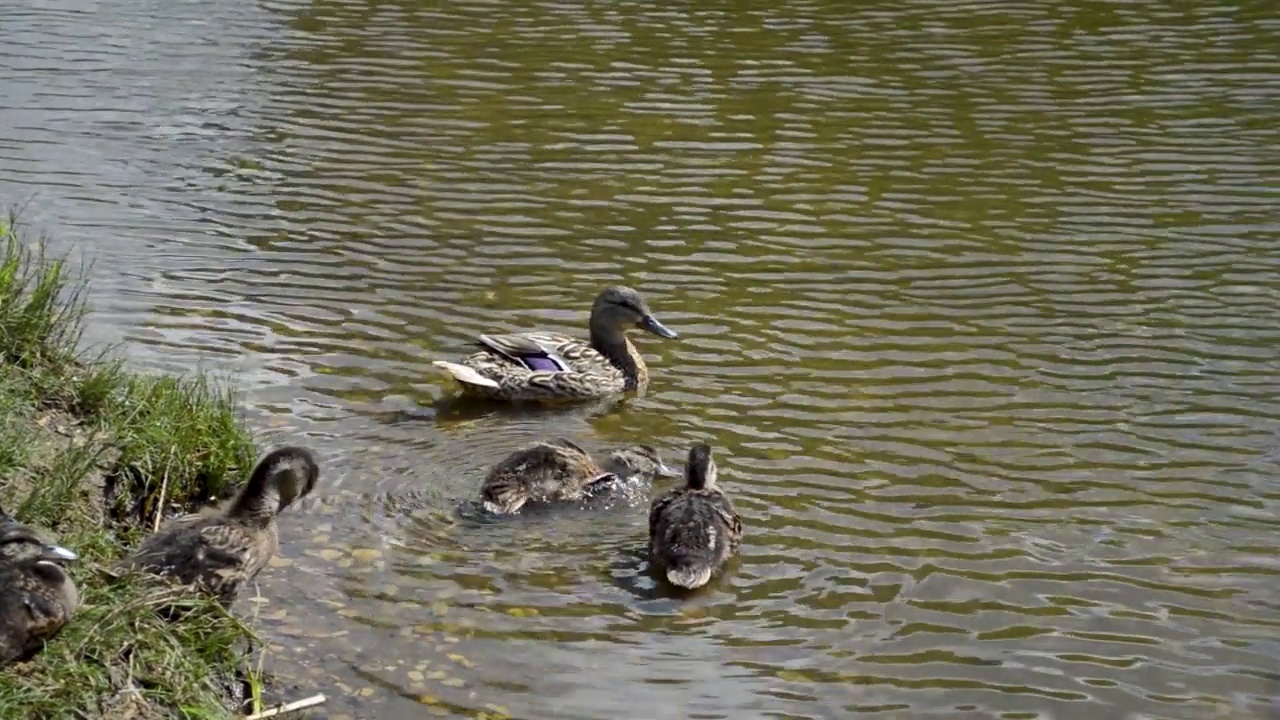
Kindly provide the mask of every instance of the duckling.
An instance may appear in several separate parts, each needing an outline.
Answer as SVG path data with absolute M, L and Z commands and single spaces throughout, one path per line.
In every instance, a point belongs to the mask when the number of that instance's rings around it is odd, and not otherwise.
M 226 508 L 185 515 L 169 522 L 143 541 L 129 558 L 121 562 L 120 569 L 139 569 L 175 578 L 184 584 L 197 586 L 212 595 L 225 605 L 229 605 L 243 586 L 254 579 L 278 548 L 277 515 L 296 500 L 309 494 L 318 482 L 319 468 L 311 452 L 304 448 L 288 446 L 272 451 L 258 462 L 244 488 Z
M 54 561 L 58 560 L 69 561 L 77 559 L 77 554 L 62 546 L 48 542 L 30 526 L 19 522 L 0 507 L 0 564 L 34 557 L 41 559 Z
M 679 587 L 695 589 L 705 585 L 739 548 L 743 532 L 742 522 L 729 499 L 716 485 L 717 470 L 710 446 L 699 442 L 691 448 L 685 470 L 685 486 L 672 489 L 654 498 L 649 513 L 649 553 L 654 566 L 664 572 L 668 581 Z
M 480 351 L 457 362 L 436 361 L 432 363 L 458 382 L 465 394 L 501 401 L 586 400 L 637 389 L 648 384 L 648 371 L 641 355 L 624 333 L 628 328 L 635 327 L 668 339 L 679 337 L 655 318 L 643 297 L 633 288 L 612 285 L 600 292 L 593 303 L 589 324 L 589 341 L 549 332 L 535 332 L 479 336 Z
M 541 442 L 516 450 L 493 467 L 482 484 L 481 497 L 483 507 L 489 512 L 497 514 L 514 514 L 527 504 L 579 500 L 605 494 L 627 480 L 660 474 L 675 474 L 663 462 L 651 446 L 638 445 L 614 450 L 602 468 L 583 447 L 564 437 L 553 441 Z
M 593 484 L 616 480 L 617 476 L 602 469 L 585 449 L 568 439 L 561 438 L 548 442 L 541 442 L 516 450 L 492 468 L 481 485 L 482 506 L 489 512 L 497 514 L 514 514 L 529 502 L 571 501 L 584 497 L 587 488 Z
M 60 564 L 76 559 L 76 555 L 65 548 L 35 539 L 13 539 L 21 534 L 32 537 L 30 533 L 13 532 L 14 527 L 25 528 L 5 515 L 3 532 L 6 553 L 0 564 L 0 665 L 16 660 L 24 660 L 31 657 L 69 621 L 79 604 L 78 589 Z M 12 549 L 22 552 L 8 554 Z

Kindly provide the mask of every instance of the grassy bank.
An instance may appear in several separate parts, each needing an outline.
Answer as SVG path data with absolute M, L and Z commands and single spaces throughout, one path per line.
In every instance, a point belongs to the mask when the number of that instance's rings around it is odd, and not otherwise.
M 255 460 L 251 437 L 236 416 L 231 395 L 200 377 L 158 377 L 132 373 L 102 351 L 88 356 L 79 348 L 85 312 L 83 278 L 72 276 L 62 259 L 45 256 L 42 243 L 21 237 L 12 217 L 0 223 L 0 504 L 21 520 L 43 529 L 82 556 L 70 569 L 83 603 L 70 623 L 31 662 L 0 667 L 0 718 L 84 718 L 227 717 L 227 682 L 241 664 L 249 628 L 210 602 L 189 596 L 175 599 L 171 590 L 134 578 L 112 581 L 102 573 L 136 543 L 157 519 L 228 495 L 244 478 Z M 153 612 L 156 605 L 176 603 L 194 608 L 182 623 L 166 623 Z

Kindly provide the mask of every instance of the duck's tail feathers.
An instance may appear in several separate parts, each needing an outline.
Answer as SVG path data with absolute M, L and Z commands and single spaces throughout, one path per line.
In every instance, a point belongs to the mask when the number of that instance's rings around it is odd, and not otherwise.
M 711 578 L 713 571 L 710 566 L 702 565 L 689 565 L 681 567 L 671 567 L 666 570 L 666 577 L 674 585 L 688 589 L 695 589 L 707 584 Z
M 433 361 L 433 365 L 440 368 L 447 374 L 459 382 L 465 384 L 496 389 L 500 387 L 496 382 L 479 374 L 476 370 L 461 364 L 445 361 Z

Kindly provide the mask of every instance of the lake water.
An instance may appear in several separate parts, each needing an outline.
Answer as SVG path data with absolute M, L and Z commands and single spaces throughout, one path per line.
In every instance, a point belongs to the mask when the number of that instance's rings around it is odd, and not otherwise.
M 234 378 L 261 445 L 304 442 L 323 455 L 322 489 L 282 520 L 282 554 L 239 608 L 257 614 L 278 674 L 329 696 L 326 718 L 629 718 L 1262 719 L 1280 714 L 1280 54 L 1280 19 L 1264 2 L 796 2 L 756 11 L 748 3 L 398 2 L 5 0 L 0 13 L 0 200 L 27 204 L 25 220 L 93 263 L 94 340 L 123 340 L 137 368 L 206 369 Z M 457 512 L 494 461 L 528 441 L 564 434 L 595 450 L 641 440 L 679 462 L 692 441 L 709 440 L 748 530 L 737 568 L 706 592 L 687 599 L 666 592 L 644 571 L 645 499 L 593 513 L 573 511 L 484 524 Z M 461 355 L 478 332 L 541 328 L 583 333 L 591 297 L 615 281 L 638 287 L 679 340 L 637 339 L 654 379 L 643 398 L 563 412 L 476 414 L 442 402 L 454 392 L 429 361 Z

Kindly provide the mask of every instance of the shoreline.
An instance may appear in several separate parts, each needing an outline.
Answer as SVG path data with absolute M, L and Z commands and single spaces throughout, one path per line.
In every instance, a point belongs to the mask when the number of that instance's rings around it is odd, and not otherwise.
M 201 374 L 159 375 L 131 371 L 108 350 L 82 349 L 87 277 L 72 277 L 64 258 L 47 256 L 43 239 L 27 240 L 13 214 L 0 220 L 0 416 L 0 506 L 81 556 L 67 568 L 80 591 L 80 605 L 68 623 L 30 661 L 6 665 L 0 673 L 0 717 L 97 718 L 235 717 L 249 707 L 262 707 L 263 677 L 248 649 L 261 646 L 248 624 L 208 599 L 144 576 L 113 577 L 108 570 L 160 521 L 229 497 L 253 468 L 256 451 L 232 392 Z M 155 610 L 164 605 L 188 610 L 181 622 L 166 622 Z

